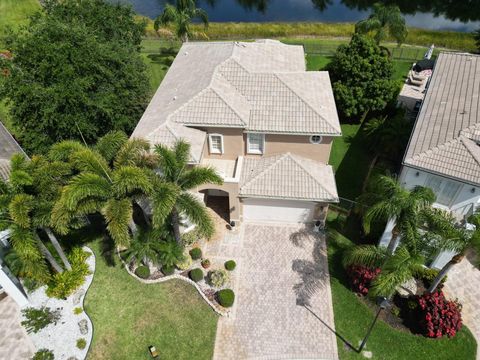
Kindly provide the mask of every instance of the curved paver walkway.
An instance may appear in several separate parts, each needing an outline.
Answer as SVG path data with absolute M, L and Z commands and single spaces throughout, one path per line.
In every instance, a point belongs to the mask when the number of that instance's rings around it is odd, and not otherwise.
M 236 302 L 230 317 L 219 318 L 215 348 L 214 359 L 338 359 L 335 335 L 332 331 L 334 325 L 325 240 L 323 236 L 306 231 L 303 226 L 288 225 L 245 224 L 238 240 L 233 241 L 227 237 L 224 244 L 206 247 L 209 257 L 234 255 L 237 262 L 236 277 Z M 311 311 L 302 306 L 307 305 Z
M 462 317 L 464 322 L 468 327 L 476 338 L 479 349 L 477 349 L 477 360 L 480 360 L 480 274 L 480 270 L 474 267 L 473 263 L 474 261 L 473 256 L 468 256 L 462 260 L 462 262 L 452 268 L 447 276 L 447 280 L 444 289 L 446 294 L 450 297 L 457 298 L 463 306 L 462 311 Z
M 10 296 L 7 296 L 0 301 L 0 359 L 8 359 L 23 360 L 30 359 L 35 352 L 35 348 L 32 342 L 28 336 L 25 330 L 20 324 L 20 308 Z

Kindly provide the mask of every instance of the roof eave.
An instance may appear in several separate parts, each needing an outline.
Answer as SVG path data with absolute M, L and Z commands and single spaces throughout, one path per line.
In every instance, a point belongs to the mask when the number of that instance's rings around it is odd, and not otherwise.
M 468 184 L 474 186 L 480 186 L 480 183 L 476 183 L 472 181 L 465 179 L 453 176 L 438 172 L 437 171 L 426 168 L 416 165 L 408 163 L 408 159 L 406 159 L 402 164 L 404 166 L 427 172 L 428 173 L 439 176 L 451 179 L 460 182 Z

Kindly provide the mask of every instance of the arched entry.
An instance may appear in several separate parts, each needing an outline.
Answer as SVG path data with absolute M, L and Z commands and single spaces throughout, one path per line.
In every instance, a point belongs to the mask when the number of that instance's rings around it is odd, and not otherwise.
M 211 209 L 222 219 L 227 223 L 231 222 L 230 221 L 230 212 L 229 193 L 225 191 L 218 189 L 205 189 L 200 191 L 200 193 L 204 194 L 204 201 L 207 207 Z

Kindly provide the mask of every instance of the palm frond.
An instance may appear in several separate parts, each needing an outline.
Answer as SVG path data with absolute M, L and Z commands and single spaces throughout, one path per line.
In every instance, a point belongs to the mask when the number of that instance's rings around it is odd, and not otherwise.
M 176 166 L 180 166 L 184 167 L 187 165 L 190 155 L 190 148 L 191 148 L 189 143 L 183 140 L 179 140 L 175 143 L 173 151 L 175 155 L 177 164 L 179 164 Z
M 133 210 L 131 202 L 129 199 L 124 199 L 120 200 L 110 199 L 106 203 L 102 210 L 102 214 L 105 218 L 107 226 L 107 230 L 117 246 L 128 246 L 130 242 L 129 224 L 132 220 Z
M 370 268 L 375 267 L 380 267 L 383 263 L 387 256 L 387 252 L 385 247 L 383 247 L 372 245 L 358 245 L 360 246 L 355 246 L 349 249 L 344 252 L 342 261 L 345 267 L 352 265 L 362 265 Z
M 209 21 L 207 12 L 205 10 L 198 8 L 196 8 L 193 12 L 192 17 L 195 18 L 199 19 L 203 24 L 205 29 L 207 29 L 209 24 Z
M 167 218 L 171 213 L 176 203 L 178 197 L 180 193 L 180 188 L 174 184 L 161 182 L 156 182 L 154 186 L 154 190 L 151 196 L 153 217 L 152 218 L 153 226 L 156 228 L 160 228 L 164 223 Z
M 199 201 L 191 194 L 187 192 L 184 192 L 178 197 L 176 205 L 178 208 L 179 212 L 183 214 L 188 217 L 191 222 L 196 225 L 198 229 L 205 237 L 210 238 L 215 233 L 215 229 L 214 224 L 209 214 L 205 205 Z
M 12 187 L 17 191 L 20 191 L 22 188 L 33 185 L 33 178 L 27 171 L 21 170 L 15 170 L 10 172 L 9 178 L 9 182 Z
M 75 211 L 75 209 L 81 201 L 84 201 L 92 198 L 100 200 L 106 200 L 111 196 L 112 192 L 111 183 L 103 177 L 93 173 L 81 173 L 72 179 L 68 185 L 63 188 L 60 200 L 67 210 L 71 211 Z
M 130 166 L 147 167 L 152 168 L 152 157 L 150 153 L 150 144 L 146 139 L 133 138 L 124 143 L 122 147 L 118 151 L 115 157 L 114 162 L 114 169 L 122 166 Z
M 124 132 L 120 131 L 111 131 L 105 135 L 98 140 L 95 146 L 95 150 L 102 155 L 107 162 L 111 162 L 122 147 L 128 140 L 128 136 Z
M 154 151 L 158 156 L 159 162 L 159 167 L 161 171 L 164 178 L 169 181 L 173 182 L 177 182 L 177 175 L 180 170 L 180 164 L 178 164 L 177 159 L 175 154 L 172 150 L 165 146 L 161 144 L 156 144 Z
M 215 169 L 211 167 L 195 167 L 191 169 L 184 172 L 178 182 L 181 188 L 185 190 L 188 190 L 204 184 L 215 184 L 219 185 L 223 184 L 223 178 L 217 174 Z
M 172 5 L 170 4 L 166 4 L 163 13 L 155 19 L 154 26 L 155 30 L 157 30 L 162 26 L 166 26 L 173 22 L 175 22 L 177 18 L 179 13 L 176 8 Z
M 111 172 L 108 164 L 106 160 L 97 152 L 91 149 L 85 148 L 84 150 L 78 151 L 72 154 L 70 159 L 74 167 L 80 171 L 85 172 L 96 174 L 103 177 L 109 178 Z
M 71 157 L 73 153 L 84 150 L 86 147 L 78 141 L 70 140 L 65 140 L 60 142 L 53 145 L 50 149 L 48 156 L 50 160 L 66 162 L 69 162 Z
M 10 216 L 15 223 L 24 228 L 29 228 L 31 224 L 31 216 L 30 212 L 32 211 L 34 204 L 34 200 L 33 196 L 26 194 L 16 194 L 12 199 L 9 205 L 9 210 Z
M 115 170 L 112 175 L 112 189 L 116 196 L 128 196 L 134 194 L 141 194 L 148 195 L 153 191 L 152 180 L 147 172 L 143 169 L 132 166 L 122 166 Z

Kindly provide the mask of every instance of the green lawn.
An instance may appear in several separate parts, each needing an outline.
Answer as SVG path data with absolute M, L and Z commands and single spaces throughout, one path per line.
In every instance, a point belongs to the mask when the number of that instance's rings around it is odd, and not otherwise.
M 464 326 L 454 339 L 445 338 L 439 339 L 430 339 L 395 329 L 381 320 L 379 320 L 367 344 L 366 350 L 373 352 L 373 359 L 404 360 L 404 359 L 415 360 L 435 359 L 439 360 L 460 359 L 464 360 L 475 359 L 477 345 L 470 331 Z M 353 293 L 349 289 L 346 285 L 346 275 L 341 263 L 341 254 L 343 249 L 352 245 L 351 241 L 337 231 L 345 232 L 349 225 L 341 221 L 336 221 L 334 213 L 330 213 L 328 225 L 328 254 L 335 322 L 335 327 L 338 334 L 355 347 L 357 347 L 365 334 L 374 317 L 374 312 Z M 340 359 L 344 360 L 355 359 L 364 359 L 363 356 L 349 349 L 338 336 L 337 341 Z
M 10 28 L 15 29 L 22 25 L 27 24 L 28 16 L 32 14 L 37 10 L 40 9 L 40 4 L 38 0 L 0 0 L 0 37 L 4 34 L 7 27 L 12 27 Z
M 106 260 L 101 255 L 99 241 L 90 244 L 96 255 L 96 269 L 93 282 L 86 296 L 85 308 L 94 325 L 94 336 L 88 359 L 145 360 L 151 359 L 146 348 L 153 344 L 159 351 L 162 359 L 191 359 L 194 353 L 196 359 L 211 359 L 213 355 L 214 342 L 216 330 L 217 316 L 199 295 L 194 287 L 179 280 L 174 280 L 161 284 L 149 285 L 143 284 L 133 278 L 117 263 L 113 266 L 108 266 Z

